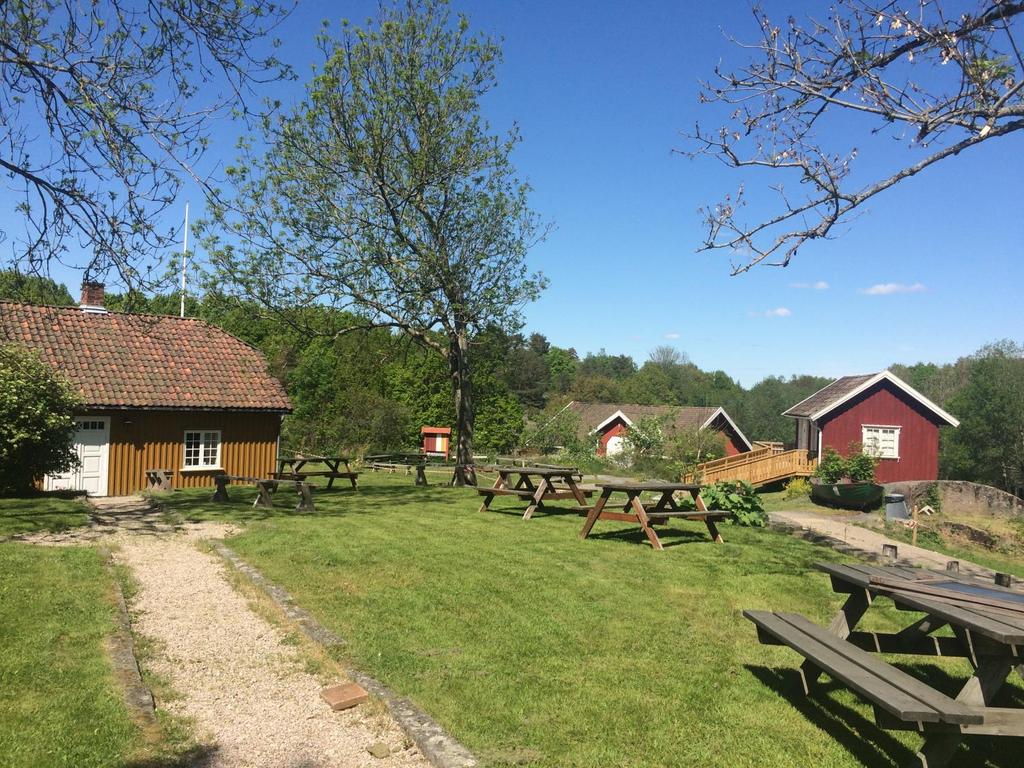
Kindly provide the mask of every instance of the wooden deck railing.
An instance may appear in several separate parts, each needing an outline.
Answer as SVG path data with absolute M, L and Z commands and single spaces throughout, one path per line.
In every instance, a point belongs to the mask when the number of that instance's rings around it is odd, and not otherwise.
M 806 450 L 793 450 L 776 453 L 770 447 L 711 461 L 698 466 L 699 480 L 704 483 L 712 483 L 722 480 L 742 480 L 757 486 L 796 477 L 806 477 L 812 475 L 817 463 Z M 692 475 L 685 478 L 690 482 L 695 479 Z

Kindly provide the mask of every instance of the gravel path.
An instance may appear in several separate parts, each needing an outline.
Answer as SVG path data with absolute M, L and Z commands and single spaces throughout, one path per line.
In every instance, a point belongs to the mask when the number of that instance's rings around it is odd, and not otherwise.
M 211 748 L 196 765 L 205 768 L 235 768 L 271 766 L 284 768 L 428 766 L 415 747 L 406 749 L 404 735 L 387 715 L 367 704 L 345 712 L 333 712 L 320 698 L 321 683 L 302 670 L 298 649 L 282 642 L 282 632 L 254 612 L 226 578 L 226 567 L 219 559 L 196 548 L 196 539 L 228 535 L 231 527 L 220 524 L 200 524 L 175 534 L 141 535 L 127 531 L 115 537 L 115 559 L 129 567 L 140 587 L 131 607 L 137 632 L 155 642 L 156 654 L 147 666 L 166 680 L 181 697 L 157 705 L 194 721 L 199 739 Z M 385 743 L 393 752 L 382 759 L 369 755 L 368 748 Z
M 833 517 L 807 512 L 773 512 L 768 515 L 773 524 L 793 530 L 809 532 L 827 538 L 868 555 L 881 555 L 883 545 L 892 544 L 898 546 L 898 563 L 942 570 L 950 560 L 958 559 L 947 555 L 892 539 L 880 533 L 852 523 L 840 517 Z M 971 562 L 959 559 L 961 573 L 992 579 L 993 571 Z

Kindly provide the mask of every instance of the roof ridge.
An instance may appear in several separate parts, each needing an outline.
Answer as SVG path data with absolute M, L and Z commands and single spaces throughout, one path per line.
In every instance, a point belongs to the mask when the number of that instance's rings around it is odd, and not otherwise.
M 101 312 L 85 312 L 80 305 L 58 305 L 23 302 L 0 298 L 0 304 L 5 304 L 36 309 L 53 309 L 77 313 L 94 317 L 98 315 L 101 316 L 105 314 L 110 315 L 159 318 L 179 321 L 184 320 L 188 321 L 201 322 L 212 325 L 202 318 L 192 317 L 182 317 L 151 312 L 132 312 L 121 310 L 115 310 L 100 306 Z

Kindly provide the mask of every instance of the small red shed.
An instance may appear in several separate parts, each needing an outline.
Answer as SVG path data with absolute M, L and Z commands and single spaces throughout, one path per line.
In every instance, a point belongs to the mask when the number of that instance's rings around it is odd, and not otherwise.
M 436 456 L 442 456 L 447 460 L 449 456 L 449 452 L 451 429 L 450 427 L 443 427 L 421 426 L 422 444 L 422 450 L 425 455 Z
M 876 478 L 879 483 L 916 480 L 934 480 L 938 478 L 939 427 L 959 426 L 958 420 L 886 369 L 879 373 L 841 377 L 782 414 L 796 419 L 796 447 L 819 455 L 828 447 L 846 455 L 850 444 L 859 444 L 879 458 Z

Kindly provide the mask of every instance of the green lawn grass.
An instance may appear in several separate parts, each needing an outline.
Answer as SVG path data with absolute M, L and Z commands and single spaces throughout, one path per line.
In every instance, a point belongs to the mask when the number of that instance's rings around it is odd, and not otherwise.
M 50 531 L 59 531 L 83 525 L 89 521 L 84 501 L 58 494 L 39 494 L 21 498 L 0 497 L 0 538 L 17 534 Z
M 870 709 L 847 691 L 830 684 L 809 701 L 801 696 L 794 672 L 800 657 L 787 649 L 759 645 L 752 625 L 740 616 L 745 607 L 797 611 L 825 623 L 841 604 L 823 575 L 811 568 L 816 560 L 840 559 L 832 552 L 769 530 L 723 526 L 725 545 L 712 545 L 700 523 L 675 524 L 663 537 L 668 549 L 655 553 L 626 524 L 600 523 L 589 541 L 577 540 L 581 519 L 574 514 L 539 514 L 525 522 L 515 499 L 497 498 L 490 513 L 477 513 L 478 497 L 471 489 L 415 488 L 410 477 L 366 475 L 358 491 L 316 492 L 317 513 L 298 516 L 285 508 L 289 493 L 275 510 L 250 509 L 252 491 L 238 487 L 231 505 L 209 504 L 208 494 L 181 492 L 167 500 L 171 513 L 193 518 L 240 520 L 249 523 L 229 544 L 346 640 L 345 658 L 421 705 L 489 765 L 574 766 L 885 766 L 907 762 L 920 737 L 881 731 L 874 726 Z M 970 765 L 1010 765 L 1020 746 L 979 739 L 962 758 Z M 964 662 L 925 661 L 916 669 L 951 694 L 969 673 Z M 876 627 L 893 626 L 895 611 L 877 608 L 870 617 Z
M 115 683 L 102 645 L 114 626 L 114 605 L 111 599 L 111 579 L 95 549 L 44 547 L 15 543 L 0 544 L 0 762 L 5 766 L 122 766 L 143 745 L 140 732 L 131 719 Z

